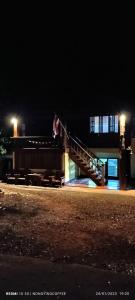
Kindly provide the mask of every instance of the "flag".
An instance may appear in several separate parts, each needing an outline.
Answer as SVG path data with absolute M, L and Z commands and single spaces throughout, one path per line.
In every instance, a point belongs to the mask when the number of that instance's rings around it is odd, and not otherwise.
M 53 135 L 55 139 L 56 135 L 60 134 L 59 133 L 59 127 L 60 121 L 56 114 L 55 114 L 53 122 Z
M 62 139 L 63 133 L 62 123 L 60 121 L 60 136 Z

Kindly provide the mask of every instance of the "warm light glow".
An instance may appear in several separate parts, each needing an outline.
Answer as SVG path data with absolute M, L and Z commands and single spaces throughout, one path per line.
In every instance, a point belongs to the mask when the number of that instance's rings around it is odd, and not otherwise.
M 14 117 L 11 119 L 11 123 L 13 124 L 17 124 L 18 123 L 18 119 Z
M 125 124 L 126 116 L 125 114 L 121 114 L 120 117 L 120 122 Z
M 13 137 L 18 137 L 18 119 L 14 117 L 11 119 L 11 123 L 13 124 Z
M 121 114 L 120 117 L 120 135 L 123 136 L 124 136 L 125 132 L 125 127 L 126 115 L 125 114 Z

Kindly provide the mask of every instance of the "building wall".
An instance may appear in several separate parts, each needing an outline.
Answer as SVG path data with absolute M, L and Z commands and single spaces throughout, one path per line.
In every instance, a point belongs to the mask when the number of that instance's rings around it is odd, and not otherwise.
M 33 171 L 34 172 L 41 172 L 46 169 L 51 170 L 61 170 L 64 172 L 65 176 L 65 182 L 69 182 L 68 181 L 77 177 L 79 173 L 79 168 L 74 161 L 72 161 L 69 157 L 68 151 L 67 153 L 66 153 L 61 150 L 57 149 L 36 149 L 32 148 L 28 149 L 24 148 L 26 149 L 20 149 L 16 150 L 13 154 L 14 159 L 14 168 L 19 169 L 29 169 Z
M 53 170 L 51 169 L 61 170 L 62 168 L 62 153 L 60 150 L 56 149 L 45 149 L 41 148 L 43 149 L 20 149 L 16 151 L 15 152 L 15 168 L 19 169 L 21 168 L 38 169 L 48 169 Z
M 131 146 L 133 154 L 130 156 L 130 166 L 131 174 L 131 178 L 135 178 L 135 138 L 132 138 L 131 141 Z
M 102 158 L 120 158 L 120 149 L 118 148 L 90 148 L 90 152 L 91 150 L 97 157 Z
M 79 168 L 75 162 L 69 157 L 69 154 L 68 149 L 67 151 L 63 153 L 63 160 L 62 169 L 65 175 L 65 182 L 69 182 L 68 181 L 76 178 L 77 176 L 78 178 L 79 172 Z
M 118 133 L 103 133 L 95 134 L 89 133 L 89 135 L 87 141 L 87 145 L 90 147 L 98 148 L 102 148 L 104 146 L 106 148 L 118 148 L 120 145 L 120 138 Z
M 69 180 L 75 179 L 79 174 L 79 168 L 73 160 L 69 159 Z

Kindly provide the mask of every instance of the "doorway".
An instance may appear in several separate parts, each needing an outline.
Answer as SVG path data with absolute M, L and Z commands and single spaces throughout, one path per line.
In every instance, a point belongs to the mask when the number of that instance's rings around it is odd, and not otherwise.
M 108 162 L 107 163 L 107 168 L 108 178 L 112 178 L 117 179 L 118 177 L 118 159 L 116 158 L 101 158 L 101 161 L 104 163 Z
M 108 159 L 108 177 L 113 177 L 118 178 L 118 159 L 114 159 L 110 158 L 112 159 Z

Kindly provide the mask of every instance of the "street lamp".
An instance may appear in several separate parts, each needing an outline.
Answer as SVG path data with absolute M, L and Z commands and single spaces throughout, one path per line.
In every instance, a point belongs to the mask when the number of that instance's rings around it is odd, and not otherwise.
M 125 141 L 125 132 L 126 120 L 126 116 L 125 114 L 121 114 L 120 117 L 120 155 L 121 153 L 120 158 L 120 189 L 126 189 L 127 183 L 127 157 Z
M 126 119 L 126 115 L 125 114 L 121 114 L 120 117 L 120 131 L 121 145 L 120 144 L 121 149 L 125 149 L 125 129 Z
M 121 114 L 120 116 L 120 120 L 123 126 L 124 124 L 125 126 L 126 115 L 125 114 Z
M 13 137 L 18 137 L 18 119 L 15 117 L 14 116 L 11 120 L 11 122 L 13 125 Z

